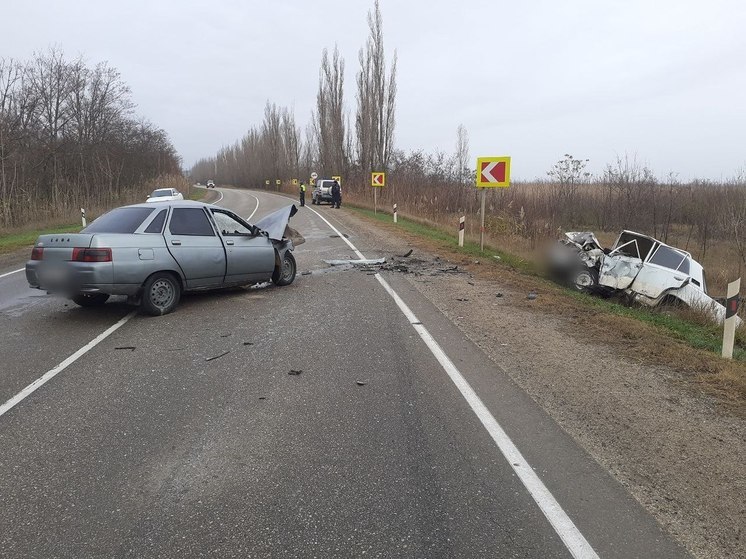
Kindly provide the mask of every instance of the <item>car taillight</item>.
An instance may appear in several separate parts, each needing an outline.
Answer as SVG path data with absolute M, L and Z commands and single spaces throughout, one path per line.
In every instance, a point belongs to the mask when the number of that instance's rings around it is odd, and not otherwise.
M 86 262 L 112 262 L 112 252 L 110 248 L 83 248 L 77 247 L 73 249 L 72 258 L 73 261 Z
M 44 251 L 43 247 L 35 247 L 32 249 L 31 260 L 42 260 L 43 258 L 43 251 Z

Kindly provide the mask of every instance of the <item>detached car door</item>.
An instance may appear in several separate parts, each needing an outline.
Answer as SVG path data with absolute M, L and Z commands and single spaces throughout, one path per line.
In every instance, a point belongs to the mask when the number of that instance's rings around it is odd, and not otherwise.
M 172 208 L 170 219 L 164 234 L 168 248 L 184 274 L 187 288 L 192 289 L 222 286 L 226 268 L 226 260 L 225 249 L 222 241 L 213 228 L 205 209 L 201 207 L 176 207 Z
M 271 240 L 263 234 L 255 234 L 255 229 L 231 212 L 221 209 L 211 209 L 212 215 L 226 248 L 226 267 L 225 284 L 242 284 L 265 281 L 270 279 L 275 265 L 275 251 Z

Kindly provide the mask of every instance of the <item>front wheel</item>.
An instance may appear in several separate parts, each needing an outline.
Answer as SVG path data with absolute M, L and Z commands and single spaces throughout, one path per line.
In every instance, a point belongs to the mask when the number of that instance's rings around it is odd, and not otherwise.
M 275 285 L 284 286 L 291 284 L 294 280 L 296 275 L 296 262 L 293 255 L 290 251 L 286 251 L 282 260 L 281 266 L 276 267 L 272 277 L 272 280 Z
M 75 295 L 71 298 L 73 302 L 82 307 L 91 307 L 100 306 L 106 303 L 110 296 L 109 294 L 101 293 L 80 293 Z
M 574 273 L 571 278 L 571 283 L 577 291 L 587 293 L 592 293 L 596 291 L 599 285 L 598 272 L 592 268 L 582 268 Z
M 174 310 L 180 300 L 181 290 L 181 285 L 177 278 L 170 273 L 160 272 L 152 275 L 147 279 L 143 287 L 143 291 L 141 307 L 144 312 L 153 316 L 165 315 Z

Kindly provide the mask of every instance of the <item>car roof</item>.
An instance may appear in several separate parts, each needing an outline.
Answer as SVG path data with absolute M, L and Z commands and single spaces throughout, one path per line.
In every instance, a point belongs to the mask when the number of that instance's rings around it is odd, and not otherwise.
M 190 208 L 201 207 L 219 208 L 219 206 L 196 201 L 186 200 L 169 200 L 165 201 L 149 202 L 128 205 L 122 207 L 145 207 L 149 208 L 170 207 L 186 207 Z

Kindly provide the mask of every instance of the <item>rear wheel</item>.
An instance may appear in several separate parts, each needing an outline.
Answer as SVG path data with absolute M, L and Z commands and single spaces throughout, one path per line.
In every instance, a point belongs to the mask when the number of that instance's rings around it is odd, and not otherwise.
M 281 286 L 285 286 L 290 284 L 294 281 L 296 273 L 296 262 L 293 255 L 290 251 L 286 251 L 284 255 L 283 260 L 280 266 L 276 267 L 272 277 L 272 280 L 275 285 Z
M 100 306 L 106 303 L 110 296 L 109 294 L 99 293 L 79 293 L 71 298 L 73 302 L 82 307 L 91 307 Z
M 164 315 L 174 310 L 180 300 L 181 290 L 181 285 L 177 278 L 172 274 L 165 272 L 161 272 L 151 275 L 144 284 L 141 305 L 142 310 L 146 313 L 155 316 Z

